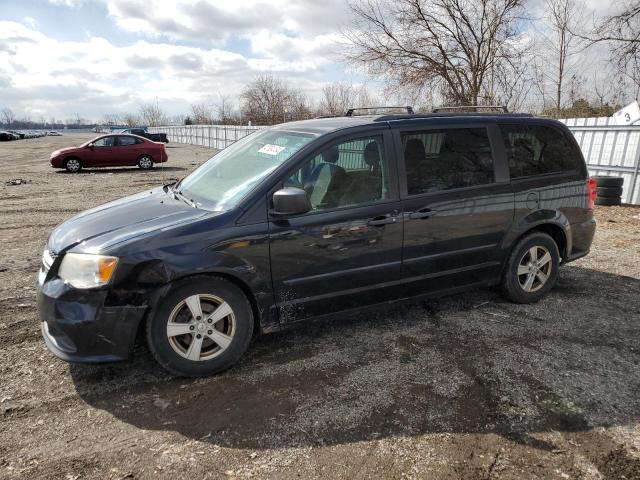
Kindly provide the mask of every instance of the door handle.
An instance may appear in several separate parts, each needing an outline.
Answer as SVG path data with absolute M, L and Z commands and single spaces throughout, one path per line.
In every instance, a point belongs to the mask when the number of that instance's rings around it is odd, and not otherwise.
M 430 217 L 436 215 L 437 212 L 432 210 L 428 208 L 424 208 L 424 209 L 419 210 L 410 214 L 409 217 L 411 219 L 425 219 Z
M 371 226 L 381 226 L 389 224 L 396 223 L 397 219 L 397 217 L 396 216 L 388 215 L 382 215 L 380 216 L 374 217 L 374 218 L 368 221 L 368 225 Z

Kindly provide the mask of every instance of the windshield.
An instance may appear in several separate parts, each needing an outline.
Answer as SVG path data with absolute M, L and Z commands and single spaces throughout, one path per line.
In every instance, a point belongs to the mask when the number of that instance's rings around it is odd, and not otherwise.
M 271 172 L 282 164 L 305 145 L 318 136 L 316 135 L 267 129 L 251 134 L 221 151 L 181 181 L 177 186 L 179 193 L 198 204 L 204 203 L 206 207 L 216 211 L 231 210 L 255 186 Z

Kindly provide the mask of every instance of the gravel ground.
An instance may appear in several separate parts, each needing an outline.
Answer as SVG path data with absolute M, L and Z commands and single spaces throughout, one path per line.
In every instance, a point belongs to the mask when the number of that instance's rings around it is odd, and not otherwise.
M 239 365 L 217 377 L 195 380 L 174 379 L 163 372 L 141 346 L 131 363 L 101 366 L 68 365 L 49 354 L 40 338 L 34 286 L 44 243 L 51 228 L 76 212 L 184 175 L 212 155 L 209 149 L 169 144 L 166 168 L 145 172 L 128 168 L 101 170 L 72 175 L 50 169 L 47 156 L 54 149 L 83 142 L 91 135 L 72 135 L 0 143 L 0 241 L 3 247 L 0 269 L 0 477 L 37 479 L 212 478 L 338 478 L 521 479 L 525 478 L 640 479 L 640 209 L 629 207 L 597 208 L 598 231 L 591 255 L 562 269 L 559 286 L 540 304 L 524 306 L 507 303 L 491 288 L 383 311 L 373 315 L 343 317 L 256 339 Z

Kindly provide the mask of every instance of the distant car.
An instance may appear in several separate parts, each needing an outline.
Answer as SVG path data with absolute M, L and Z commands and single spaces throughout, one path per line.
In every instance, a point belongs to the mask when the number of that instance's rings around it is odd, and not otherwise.
M 56 131 L 50 131 L 45 134 L 48 136 L 62 136 L 62 134 Z
M 15 139 L 23 139 L 25 138 L 25 134 L 24 132 L 20 132 L 11 130 L 8 132 L 12 134 L 16 137 L 18 137 Z
M 137 166 L 144 170 L 152 168 L 154 164 L 166 162 L 168 158 L 163 144 L 154 142 L 138 136 L 132 135 L 117 134 L 100 136 L 78 147 L 67 148 L 55 151 L 51 154 L 50 163 L 53 168 L 63 168 L 72 173 L 78 172 L 83 168 L 122 166 Z
M 14 135 L 11 133 L 7 131 L 0 131 L 0 141 L 7 141 L 14 140 Z
M 131 128 L 120 131 L 120 133 L 131 134 L 140 136 L 156 142 L 169 143 L 166 133 L 149 133 L 146 129 L 140 128 Z

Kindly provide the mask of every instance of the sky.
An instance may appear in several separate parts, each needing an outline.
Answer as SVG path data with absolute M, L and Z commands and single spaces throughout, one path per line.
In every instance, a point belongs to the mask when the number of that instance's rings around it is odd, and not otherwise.
M 91 0 L 14 1 L 0 0 L 0 108 L 10 107 L 18 117 L 67 119 L 76 116 L 98 120 L 106 113 L 136 112 L 141 102 L 158 102 L 170 116 L 188 112 L 192 103 L 213 102 L 221 95 L 237 96 L 244 86 L 259 74 L 270 73 L 283 78 L 312 97 L 317 97 L 323 85 L 334 80 L 361 82 L 362 77 L 346 72 L 338 57 L 337 45 L 343 20 L 347 17 L 344 0 L 217 0 L 213 1 Z
M 9 106 L 19 118 L 66 120 L 78 116 L 99 122 L 105 114 L 136 112 L 142 102 L 157 102 L 171 116 L 189 112 L 191 103 L 214 103 L 221 95 L 237 98 L 243 87 L 259 74 L 269 73 L 287 80 L 290 85 L 301 89 L 311 98 L 319 98 L 322 87 L 329 82 L 340 80 L 354 83 L 371 82 L 375 89 L 377 79 L 369 79 L 349 70 L 340 61 L 340 32 L 350 20 L 346 0 L 21 0 L 0 0 L 0 109 Z M 600 6 L 609 2 L 587 0 L 591 6 Z

